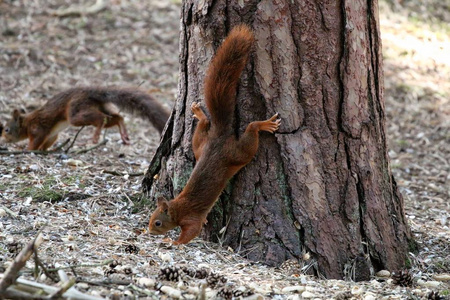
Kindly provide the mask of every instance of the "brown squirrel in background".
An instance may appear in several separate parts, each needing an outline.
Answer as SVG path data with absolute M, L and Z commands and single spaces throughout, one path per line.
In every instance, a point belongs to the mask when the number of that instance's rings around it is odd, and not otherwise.
M 40 108 L 27 114 L 23 114 L 17 109 L 13 111 L 11 119 L 4 126 L 2 136 L 7 143 L 13 143 L 29 138 L 28 150 L 47 150 L 57 139 L 58 133 L 70 126 L 85 126 L 92 125 L 96 127 L 93 139 L 94 144 L 98 142 L 102 128 L 107 128 L 118 125 L 123 144 L 129 144 L 129 139 L 123 119 L 117 107 L 140 114 L 140 116 L 149 120 L 161 134 L 170 113 L 150 95 L 142 91 L 134 89 L 103 88 L 91 87 L 78 87 L 69 89 L 56 95 Z
M 193 152 L 197 162 L 191 175 L 186 185 L 180 194 L 175 199 L 168 201 L 160 197 L 157 202 L 157 208 L 150 218 L 149 225 L 149 231 L 153 234 L 163 234 L 177 226 L 181 226 L 181 233 L 178 239 L 174 244 L 185 244 L 200 234 L 203 225 L 209 212 L 232 176 L 252 160 L 258 150 L 259 131 L 267 131 L 272 133 L 278 129 L 281 121 L 276 114 L 266 121 L 257 121 L 249 123 L 243 135 L 236 139 L 233 121 L 236 99 L 236 89 L 240 75 L 246 64 L 247 58 L 254 40 L 253 34 L 247 26 L 241 25 L 233 29 L 218 50 L 209 67 L 205 82 L 205 102 L 211 117 L 209 121 L 198 103 L 193 103 L 191 107 L 195 117 L 199 120 L 192 139 Z

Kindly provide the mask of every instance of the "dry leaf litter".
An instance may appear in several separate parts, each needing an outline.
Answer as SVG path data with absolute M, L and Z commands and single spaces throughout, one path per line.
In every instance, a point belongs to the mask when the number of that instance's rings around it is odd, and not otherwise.
M 86 153 L 75 152 L 91 146 L 92 128 L 84 128 L 68 153 L 58 153 L 46 155 L 0 155 L 0 274 L 5 271 L 19 251 L 43 228 L 44 241 L 38 249 L 39 259 L 49 272 L 64 269 L 70 277 L 77 278 L 76 289 L 90 295 L 113 299 L 138 297 L 152 299 L 211 299 L 215 298 L 276 299 L 447 299 L 449 294 L 450 260 L 449 200 L 450 196 L 450 60 L 444 53 L 450 53 L 449 28 L 442 24 L 450 23 L 448 6 L 446 13 L 440 1 L 427 1 L 426 10 L 419 1 L 380 2 L 384 53 L 385 93 L 391 166 L 405 199 L 406 211 L 414 236 L 420 247 L 418 253 L 410 253 L 410 270 L 383 270 L 374 275 L 372 281 L 355 283 L 351 281 L 326 280 L 304 275 L 312 263 L 306 252 L 302 261 L 289 261 L 276 269 L 245 260 L 245 255 L 199 239 L 184 247 L 171 247 L 160 238 L 146 234 L 148 216 L 153 206 L 141 195 L 141 181 L 159 141 L 158 132 L 144 121 L 127 114 L 126 121 L 132 142 L 131 146 L 122 145 L 117 131 L 113 129 L 106 131 L 107 143 Z M 151 91 L 158 100 L 171 108 L 177 91 L 178 61 L 178 39 L 180 4 L 176 1 L 132 1 L 110 0 L 106 8 L 93 14 L 58 17 L 53 13 L 63 8 L 92 5 L 94 1 L 42 0 L 26 1 L 0 0 L 0 120 L 5 121 L 14 107 L 30 110 L 39 106 L 59 91 L 77 85 L 121 86 L 138 87 Z M 22 277 L 50 285 L 56 284 L 41 271 L 35 279 L 32 274 L 35 264 L 32 258 L 22 270 Z M 58 143 L 74 136 L 79 129 L 71 128 L 61 134 Z M 2 149 L 23 150 L 26 143 L 15 145 L 0 145 Z

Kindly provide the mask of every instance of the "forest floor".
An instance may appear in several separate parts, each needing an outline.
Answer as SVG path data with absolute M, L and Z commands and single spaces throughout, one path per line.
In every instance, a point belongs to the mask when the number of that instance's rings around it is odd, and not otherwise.
M 210 299 L 218 289 L 224 295 L 244 295 L 248 292 L 262 295 L 268 299 L 332 298 L 343 299 L 427 299 L 432 290 L 448 298 L 450 287 L 450 39 L 450 8 L 447 1 L 430 0 L 426 1 L 393 1 L 393 6 L 381 1 L 381 28 L 383 40 L 386 108 L 388 119 L 387 127 L 392 170 L 404 196 L 406 213 L 419 248 L 419 252 L 410 254 L 411 270 L 414 281 L 413 287 L 400 287 L 387 278 L 357 283 L 350 281 L 324 280 L 300 274 L 290 275 L 283 271 L 247 261 L 245 255 L 198 239 L 182 249 L 167 247 L 159 238 L 146 234 L 147 221 L 152 207 L 141 196 L 141 181 L 159 141 L 158 132 L 144 121 L 125 115 L 132 142 L 132 146 L 123 146 L 116 130 L 106 132 L 107 143 L 85 153 L 76 152 L 91 146 L 92 128 L 85 128 L 67 153 L 62 152 L 45 155 L 27 154 L 0 155 L 0 276 L 22 248 L 36 237 L 42 228 L 43 241 L 38 250 L 40 262 L 50 270 L 48 275 L 32 276 L 35 263 L 32 258 L 21 272 L 24 278 L 55 286 L 51 278 L 57 275 L 51 269 L 66 268 L 68 276 L 77 278 L 76 289 L 88 295 L 117 299 L 125 297 L 172 298 L 181 296 L 192 300 L 204 291 Z M 14 107 L 32 110 L 60 91 L 76 85 L 120 86 L 137 87 L 151 91 L 156 98 L 170 108 L 177 94 L 179 14 L 180 4 L 176 1 L 139 0 L 131 1 L 111 0 L 107 8 L 93 15 L 58 17 L 53 12 L 69 5 L 86 5 L 95 1 L 47 0 L 22 1 L 0 0 L 0 121 L 5 122 Z M 207 274 L 205 279 L 193 278 L 178 270 L 185 281 L 176 282 L 157 279 L 160 268 L 169 266 L 205 268 L 216 274 Z M 60 135 L 58 143 L 75 136 L 78 128 L 69 128 Z M 3 150 L 23 150 L 26 143 L 14 145 L 0 144 Z M 176 277 L 176 269 L 164 269 Z M 224 277 L 228 280 L 227 285 L 220 284 Z

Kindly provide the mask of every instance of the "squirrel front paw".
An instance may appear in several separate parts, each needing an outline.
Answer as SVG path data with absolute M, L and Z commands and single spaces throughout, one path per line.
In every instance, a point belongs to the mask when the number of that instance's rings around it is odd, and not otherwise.
M 203 111 L 201 107 L 200 102 L 193 102 L 191 105 L 191 111 L 192 111 L 195 118 L 199 120 L 203 120 L 206 119 L 206 116 Z
M 202 111 L 201 112 L 201 107 L 199 102 L 193 102 L 191 105 L 191 111 L 192 111 L 195 118 L 199 119 L 199 116 Z
M 279 129 L 279 127 L 281 123 L 281 119 L 277 119 L 279 115 L 277 112 L 275 115 L 274 115 L 269 119 L 265 121 L 261 124 L 260 130 L 267 131 L 272 133 Z

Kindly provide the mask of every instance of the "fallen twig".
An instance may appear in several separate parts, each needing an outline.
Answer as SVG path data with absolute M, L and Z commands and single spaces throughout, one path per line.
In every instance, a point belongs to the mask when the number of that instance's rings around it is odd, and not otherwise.
M 59 17 L 78 16 L 84 15 L 95 14 L 101 11 L 107 7 L 107 2 L 104 0 L 97 0 L 95 4 L 91 6 L 87 7 L 71 7 L 64 9 L 50 11 L 51 14 Z
M 68 153 L 68 152 L 73 146 L 79 134 L 84 128 L 86 126 L 82 126 L 78 131 L 75 136 L 72 142 L 67 149 L 63 151 L 66 153 Z
M 90 151 L 100 147 L 106 144 L 108 141 L 109 140 L 105 139 L 103 141 L 89 148 L 79 150 L 71 153 L 73 153 L 73 155 L 77 155 L 89 152 Z
M 0 150 L 0 155 L 2 154 L 6 155 L 19 154 L 28 154 L 32 153 L 38 155 L 46 155 L 60 152 L 61 149 L 68 143 L 69 143 L 70 139 L 68 139 L 65 141 L 57 147 L 51 150 L 30 150 L 14 151 Z
M 52 280 L 54 282 L 58 282 L 58 280 L 50 273 L 42 262 L 39 258 L 38 255 L 38 250 L 37 252 L 35 248 L 34 252 L 34 256 L 36 269 L 37 269 L 37 266 L 41 267 L 41 268 L 46 276 Z M 37 275 L 38 274 L 35 274 L 35 278 Z
M 74 268 L 86 268 L 97 267 L 106 265 L 111 264 L 114 260 L 110 259 L 112 260 L 107 260 L 101 263 L 97 264 L 89 264 L 73 265 L 62 267 L 57 268 L 47 269 L 48 272 L 56 272 L 62 270 L 67 270 L 67 269 L 71 270 Z
M 7 207 L 2 205 L 1 207 L 0 205 L 0 209 L 1 208 L 12 217 L 15 218 L 19 217 L 18 216 L 18 214 L 16 214 L 16 213 L 12 211 L 8 208 Z
M 39 232 L 35 239 L 24 247 L 17 256 L 14 260 L 13 263 L 9 266 L 0 282 L 0 295 L 5 292 L 8 287 L 13 284 L 17 277 L 19 271 L 24 267 L 26 263 L 33 253 L 35 248 L 36 248 L 42 243 L 43 239 L 41 233 Z
M 148 290 L 143 288 L 141 288 L 133 284 L 130 284 L 129 287 L 130 289 L 138 292 L 145 295 L 150 296 L 155 296 L 155 292 L 153 291 Z
M 103 173 L 109 174 L 117 176 L 123 176 L 127 175 L 131 177 L 136 177 L 144 175 L 146 173 L 142 172 L 130 173 L 122 172 L 111 170 L 103 170 Z
M 51 295 L 60 289 L 57 287 L 51 286 L 36 282 L 20 278 L 18 278 L 15 284 L 9 288 L 4 292 L 5 293 L 0 294 L 6 298 L 17 299 L 38 299 L 49 298 L 46 296 L 41 295 L 39 296 L 33 296 L 34 293 L 45 291 L 44 292 Z M 104 298 L 101 298 L 82 293 L 71 286 L 65 293 L 63 293 L 62 297 L 67 298 L 79 300 L 98 300 Z M 0 278 L 4 277 L 4 275 L 0 273 Z
M 127 286 L 133 283 L 132 281 L 124 280 L 114 280 L 108 279 L 100 281 L 94 281 L 86 280 L 81 278 L 77 278 L 77 282 L 88 283 L 86 284 L 92 285 L 101 286 L 120 285 Z
M 61 281 L 61 285 L 60 285 L 59 289 L 52 293 L 49 297 L 49 299 L 58 299 L 72 287 L 76 282 L 75 278 L 73 278 L 69 279 L 67 275 L 64 271 L 60 270 L 58 273 L 60 277 Z

